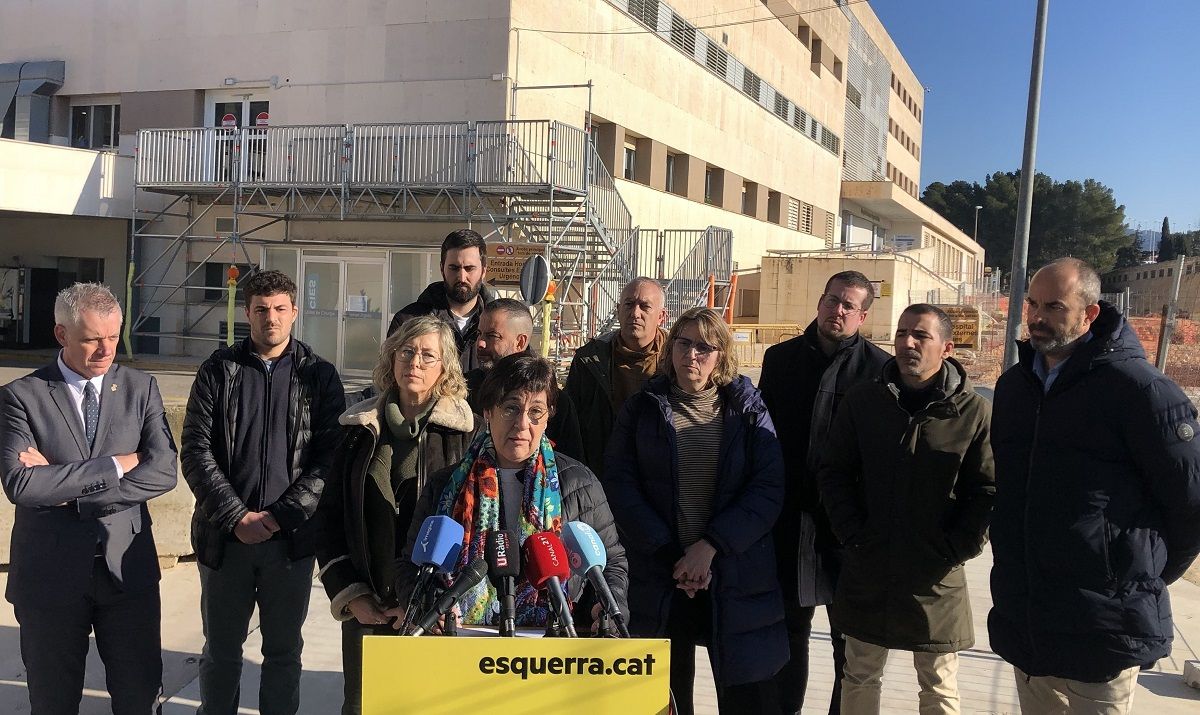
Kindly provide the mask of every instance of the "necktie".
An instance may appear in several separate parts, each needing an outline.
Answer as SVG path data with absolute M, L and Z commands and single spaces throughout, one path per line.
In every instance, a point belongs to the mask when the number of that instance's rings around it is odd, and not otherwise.
M 83 403 L 84 424 L 86 437 L 89 447 L 93 446 L 98 423 L 99 409 L 99 403 L 95 385 L 89 381 L 85 383 Z

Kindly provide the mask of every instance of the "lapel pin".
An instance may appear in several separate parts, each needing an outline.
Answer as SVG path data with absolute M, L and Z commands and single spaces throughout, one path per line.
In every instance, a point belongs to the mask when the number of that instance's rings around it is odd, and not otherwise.
M 117 387 L 118 387 L 116 383 L 112 383 L 110 387 L 110 391 L 113 392 L 117 391 Z

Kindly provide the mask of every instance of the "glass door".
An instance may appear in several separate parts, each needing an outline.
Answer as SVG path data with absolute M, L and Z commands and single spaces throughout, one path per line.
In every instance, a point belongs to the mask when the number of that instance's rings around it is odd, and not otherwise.
M 330 361 L 345 375 L 368 376 L 375 366 L 390 314 L 385 312 L 386 262 L 360 258 L 350 259 L 335 257 L 305 257 L 302 268 L 300 339 L 309 344 L 317 354 Z
M 269 101 L 252 93 L 210 92 L 207 99 L 206 116 L 206 126 L 216 128 L 213 163 L 213 179 L 217 181 L 229 181 L 233 179 L 233 149 L 242 127 L 267 127 L 270 121 Z M 247 143 L 242 149 L 242 159 L 247 165 L 243 176 L 253 178 L 261 175 L 265 142 L 262 129 L 248 131 L 246 139 Z

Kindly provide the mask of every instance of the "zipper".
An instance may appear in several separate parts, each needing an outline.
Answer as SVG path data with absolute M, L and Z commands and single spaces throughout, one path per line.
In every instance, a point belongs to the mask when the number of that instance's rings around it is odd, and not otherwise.
M 266 379 L 264 418 L 264 426 L 261 437 L 260 461 L 261 465 L 259 477 L 258 511 L 263 511 L 265 507 L 265 491 L 268 460 L 267 456 L 268 446 L 268 433 L 270 432 L 272 399 L 272 383 L 273 369 L 267 368 L 265 362 L 263 362 Z
M 1113 584 L 1115 580 L 1114 572 L 1110 556 L 1109 543 L 1109 523 L 1105 514 L 1101 511 L 1102 533 L 1102 537 L 1101 541 L 1102 547 L 1102 554 L 1104 559 L 1106 578 L 1109 585 Z

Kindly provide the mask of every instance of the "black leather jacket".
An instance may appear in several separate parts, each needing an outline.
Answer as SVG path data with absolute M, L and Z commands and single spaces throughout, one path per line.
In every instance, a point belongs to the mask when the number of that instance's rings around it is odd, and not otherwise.
M 218 569 L 223 558 L 224 544 L 241 518 L 249 511 L 229 478 L 238 418 L 241 371 L 254 357 L 248 337 L 241 344 L 216 350 L 199 369 L 189 397 L 182 433 L 180 458 L 183 474 L 197 501 L 191 524 L 192 541 L 199 563 Z M 339 433 L 337 419 L 345 407 L 345 394 L 335 366 L 316 355 L 308 345 L 292 337 L 294 345 L 287 432 L 289 442 L 291 485 L 267 510 L 274 516 L 289 544 L 289 555 L 295 560 L 315 553 L 314 530 L 310 520 L 317 508 Z

